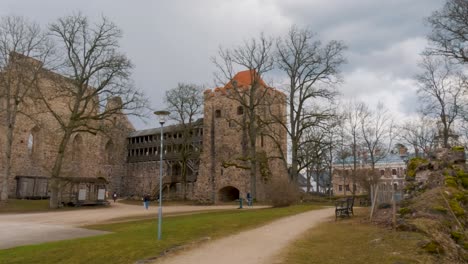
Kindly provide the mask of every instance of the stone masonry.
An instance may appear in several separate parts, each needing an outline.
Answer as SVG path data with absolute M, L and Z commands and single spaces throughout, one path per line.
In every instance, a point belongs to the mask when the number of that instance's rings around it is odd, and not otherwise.
M 125 115 L 120 114 L 98 124 L 106 128 L 106 133 L 91 134 L 87 133 L 77 133 L 73 135 L 66 150 L 61 177 L 79 177 L 102 178 L 108 182 L 107 191 L 116 192 L 121 196 L 131 196 L 140 197 L 146 193 L 150 193 L 155 197 L 159 188 L 159 154 L 164 151 L 164 176 L 163 189 L 165 199 L 180 199 L 182 190 L 181 163 L 178 155 L 181 139 L 180 127 L 176 125 L 164 128 L 164 149 L 160 149 L 160 128 L 136 131 Z M 188 199 L 204 202 L 214 202 L 235 200 L 251 191 L 249 169 L 234 164 L 248 164 L 245 160 L 245 133 L 241 125 L 246 114 L 242 106 L 232 97 L 233 89 L 241 89 L 245 91 L 251 88 L 250 71 L 239 72 L 225 87 L 204 91 L 204 116 L 194 123 L 191 133 L 191 145 L 192 153 L 188 163 L 186 184 L 185 188 Z M 33 88 L 21 110 L 26 115 L 18 115 L 15 129 L 12 156 L 12 174 L 9 180 L 9 197 L 15 197 L 24 189 L 30 188 L 23 183 L 19 184 L 18 177 L 40 180 L 45 184 L 40 191 L 47 192 L 47 180 L 50 176 L 61 136 L 60 126 L 40 100 L 36 100 Z M 278 123 L 265 128 L 259 129 L 257 139 L 257 158 L 259 162 L 257 174 L 257 200 L 266 200 L 266 187 L 272 178 L 288 177 L 283 161 L 278 158 L 286 148 L 286 132 Z M 67 98 L 54 96 L 60 92 L 59 79 L 61 85 L 69 85 L 70 80 L 43 68 L 38 79 L 38 87 L 50 97 L 49 102 L 63 117 L 69 114 Z M 261 91 L 265 91 L 263 100 L 256 113 L 264 121 L 270 121 L 276 118 L 284 121 L 286 115 L 284 94 L 268 86 L 260 79 Z M 0 125 L 0 174 L 4 173 L 5 163 L 6 125 L 3 121 Z M 108 104 L 119 103 L 120 98 L 113 98 Z M 32 59 L 28 58 L 31 63 L 41 63 Z M 267 134 L 275 136 L 275 142 Z M 5 101 L 0 101 L 3 106 Z
M 31 89 L 21 110 L 22 114 L 18 114 L 15 128 L 12 155 L 12 174 L 9 180 L 9 197 L 16 197 L 18 192 L 17 179 L 23 176 L 29 177 L 48 178 L 51 172 L 61 138 L 62 132 L 55 118 L 48 112 L 43 103 L 35 98 L 34 89 Z M 66 150 L 61 177 L 89 177 L 93 178 L 102 177 L 109 182 L 108 191 L 116 191 L 120 193 L 121 183 L 125 173 L 126 147 L 126 138 L 129 132 L 135 130 L 124 114 L 118 114 L 100 125 L 106 128 L 106 134 L 100 133 L 95 135 L 87 133 L 77 133 L 73 135 Z M 63 97 L 56 96 L 60 91 L 60 85 L 57 85 L 57 79 L 61 79 L 59 83 L 64 84 L 70 81 L 55 73 L 43 69 L 39 72 L 38 87 L 50 99 L 49 103 L 59 113 L 65 117 L 68 113 L 68 100 Z M 3 174 L 5 166 L 6 123 L 0 122 L 0 173 Z M 107 104 L 119 103 L 119 98 L 115 98 Z M 28 58 L 33 63 L 41 63 L 32 59 Z M 19 186 L 24 189 L 28 186 Z M 45 188 L 42 192 L 48 192 Z

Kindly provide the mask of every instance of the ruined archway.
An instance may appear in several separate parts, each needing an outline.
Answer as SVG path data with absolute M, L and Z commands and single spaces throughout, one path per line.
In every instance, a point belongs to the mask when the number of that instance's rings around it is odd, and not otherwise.
M 237 188 L 230 186 L 226 186 L 218 191 L 218 193 L 219 201 L 224 202 L 235 201 L 233 200 L 239 199 L 239 191 Z

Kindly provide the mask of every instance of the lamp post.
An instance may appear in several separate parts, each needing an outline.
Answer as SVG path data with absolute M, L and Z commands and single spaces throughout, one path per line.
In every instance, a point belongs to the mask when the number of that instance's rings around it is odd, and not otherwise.
M 158 240 L 161 240 L 161 236 L 162 216 L 162 185 L 163 163 L 163 126 L 166 121 L 167 116 L 170 114 L 168 111 L 157 111 L 153 113 L 158 117 L 161 127 L 160 142 L 161 140 L 160 149 L 160 164 L 159 185 L 159 197 L 158 218 Z

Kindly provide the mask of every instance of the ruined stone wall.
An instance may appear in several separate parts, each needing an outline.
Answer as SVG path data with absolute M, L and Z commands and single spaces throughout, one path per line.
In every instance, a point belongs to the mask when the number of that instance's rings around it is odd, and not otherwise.
M 239 195 L 244 198 L 250 190 L 249 162 L 245 160 L 247 153 L 243 153 L 242 143 L 243 131 L 242 120 L 245 114 L 237 111 L 241 104 L 228 95 L 229 90 L 223 89 L 215 89 L 215 91 L 206 90 L 205 95 L 203 134 L 203 151 L 201 155 L 200 171 L 195 192 L 195 199 L 204 202 L 220 201 L 220 196 L 223 188 L 233 187 L 239 190 Z M 279 156 L 280 150 L 268 136 L 262 134 L 272 133 L 266 130 L 259 131 L 257 139 L 257 151 L 265 154 L 265 165 L 268 169 L 268 173 L 261 174 L 260 167 L 257 173 L 257 200 L 266 200 L 266 188 L 271 178 L 282 177 L 287 177 L 287 172 L 281 160 L 271 158 Z M 262 119 L 272 114 L 285 116 L 284 97 L 280 96 L 277 100 L 266 100 L 263 108 L 259 108 L 259 115 L 263 115 Z M 286 150 L 286 133 L 279 124 L 272 128 L 279 136 L 280 145 Z M 274 91 L 275 97 L 279 93 Z
M 56 74 L 44 70 L 39 77 L 37 87 L 32 88 L 20 110 L 23 114 L 18 114 L 14 132 L 14 137 L 12 153 L 12 173 L 9 179 L 9 197 L 15 197 L 17 186 L 15 176 L 38 176 L 49 177 L 57 155 L 58 149 L 63 133 L 57 121 L 43 103 L 37 99 L 38 94 L 34 88 L 40 89 L 46 97 L 51 107 L 64 118 L 69 114 L 69 105 L 70 99 L 60 92 L 61 85 L 67 85 L 64 78 Z M 110 182 L 109 191 L 120 190 L 121 180 L 125 174 L 126 144 L 125 140 L 127 135 L 133 128 L 125 115 L 116 115 L 112 120 L 104 124 L 100 123 L 94 125 L 102 125 L 106 128 L 106 133 L 99 133 L 95 135 L 87 133 L 79 133 L 72 136 L 65 153 L 61 176 L 66 177 L 104 177 Z M 5 166 L 5 157 L 6 131 L 5 122 L 0 122 L 0 141 L 1 153 L 0 165 L 3 175 Z M 105 149 L 111 139 L 114 148 L 110 149 Z M 62 81 L 57 82 L 58 78 Z M 111 154 L 112 158 L 108 159 Z
M 159 188 L 160 160 L 157 161 L 134 162 L 126 164 L 127 171 L 122 184 L 123 186 L 121 195 L 131 198 L 138 198 L 143 197 L 144 194 L 149 194 L 153 199 L 159 196 Z M 183 190 L 180 175 L 172 175 L 171 166 L 171 162 L 163 161 L 163 187 L 162 191 L 164 200 L 178 200 L 183 199 Z M 196 183 L 191 181 L 189 176 L 186 186 L 186 197 L 189 201 L 194 199 L 194 190 Z

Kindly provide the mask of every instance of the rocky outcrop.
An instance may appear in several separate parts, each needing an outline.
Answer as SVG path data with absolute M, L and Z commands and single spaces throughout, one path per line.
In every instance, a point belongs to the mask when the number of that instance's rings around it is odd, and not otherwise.
M 405 198 L 399 211 L 398 229 L 409 230 L 425 233 L 429 239 L 421 243 L 421 247 L 428 252 L 438 255 L 442 263 L 466 263 L 468 259 L 468 235 L 466 228 L 468 221 L 468 170 L 465 160 L 465 153 L 463 148 L 455 147 L 451 149 L 438 149 L 429 159 L 416 158 L 409 161 L 407 183 L 405 189 Z

